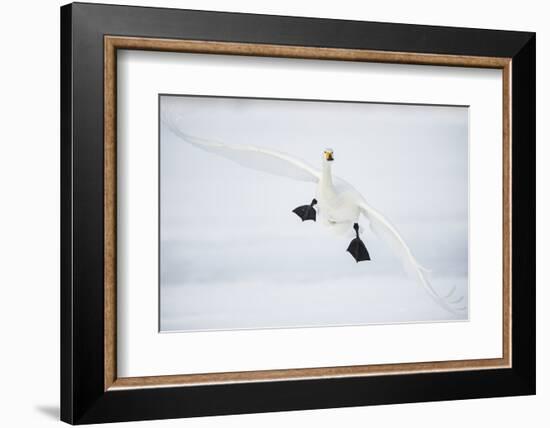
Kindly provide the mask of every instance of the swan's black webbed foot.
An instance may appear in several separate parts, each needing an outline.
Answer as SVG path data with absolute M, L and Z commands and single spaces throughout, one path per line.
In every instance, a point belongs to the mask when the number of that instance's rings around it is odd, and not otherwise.
M 359 225 L 356 223 L 354 223 L 353 227 L 356 233 L 356 237 L 350 243 L 347 249 L 348 252 L 353 256 L 357 263 L 361 261 L 366 261 L 370 260 L 370 256 L 366 247 L 362 240 L 359 237 Z
M 316 221 L 316 211 L 313 207 L 317 204 L 317 200 L 313 199 L 310 205 L 305 205 L 298 207 L 293 210 L 294 213 L 299 216 L 302 220 L 302 221 L 311 220 Z

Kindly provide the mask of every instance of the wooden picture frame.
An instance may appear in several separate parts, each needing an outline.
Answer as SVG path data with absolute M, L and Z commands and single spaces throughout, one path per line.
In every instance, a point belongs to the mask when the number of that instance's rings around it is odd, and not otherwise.
M 528 394 L 535 393 L 535 34 L 529 33 L 314 19 L 87 4 L 74 4 L 61 7 L 61 102 L 62 281 L 61 286 L 61 419 L 73 424 L 240 413 Z M 118 49 L 372 62 L 490 68 L 503 70 L 503 287 L 502 358 L 394 364 L 347 366 L 127 378 L 116 376 L 116 54 Z

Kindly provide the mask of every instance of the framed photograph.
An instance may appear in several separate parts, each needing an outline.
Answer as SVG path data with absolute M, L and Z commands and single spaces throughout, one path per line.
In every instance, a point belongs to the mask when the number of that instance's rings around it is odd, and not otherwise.
M 61 192 L 62 196 L 61 367 L 61 418 L 75 424 L 535 394 L 535 37 L 533 33 L 75 3 L 61 8 Z

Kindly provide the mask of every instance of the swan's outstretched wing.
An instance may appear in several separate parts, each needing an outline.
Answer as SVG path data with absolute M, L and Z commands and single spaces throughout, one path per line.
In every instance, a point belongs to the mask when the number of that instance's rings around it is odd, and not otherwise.
M 454 314 L 461 314 L 466 308 L 458 307 L 463 299 L 463 296 L 457 299 L 452 297 L 454 293 L 454 289 L 445 296 L 440 295 L 431 285 L 426 276 L 427 269 L 421 266 L 414 257 L 408 246 L 395 227 L 380 213 L 371 207 L 361 198 L 359 205 L 364 216 L 368 218 L 371 230 L 381 239 L 385 242 L 398 257 L 407 273 L 421 284 L 430 296 L 441 306 L 445 309 Z
M 230 145 L 215 141 L 189 135 L 181 131 L 177 123 L 177 118 L 167 114 L 162 117 L 163 121 L 171 131 L 182 140 L 198 148 L 218 155 L 233 161 L 245 167 L 301 181 L 317 182 L 320 178 L 320 172 L 301 160 L 284 153 L 271 149 L 249 145 Z

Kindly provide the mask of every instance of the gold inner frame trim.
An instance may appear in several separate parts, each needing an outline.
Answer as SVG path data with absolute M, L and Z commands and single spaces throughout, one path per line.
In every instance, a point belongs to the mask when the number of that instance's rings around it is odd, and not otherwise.
M 511 58 L 429 54 L 296 46 L 203 41 L 111 36 L 104 36 L 104 386 L 104 390 L 152 387 L 187 386 L 210 384 L 297 380 L 301 379 L 355 377 L 362 376 L 505 368 L 511 367 L 511 275 L 512 271 L 511 260 L 511 187 L 512 183 L 511 160 Z M 502 324 L 503 346 L 501 358 L 427 362 L 304 368 L 252 371 L 121 378 L 117 377 L 116 264 L 116 190 L 117 186 L 116 155 L 116 123 L 117 49 L 270 57 L 348 61 L 467 67 L 502 69 L 503 86 L 503 253 L 503 320 Z

